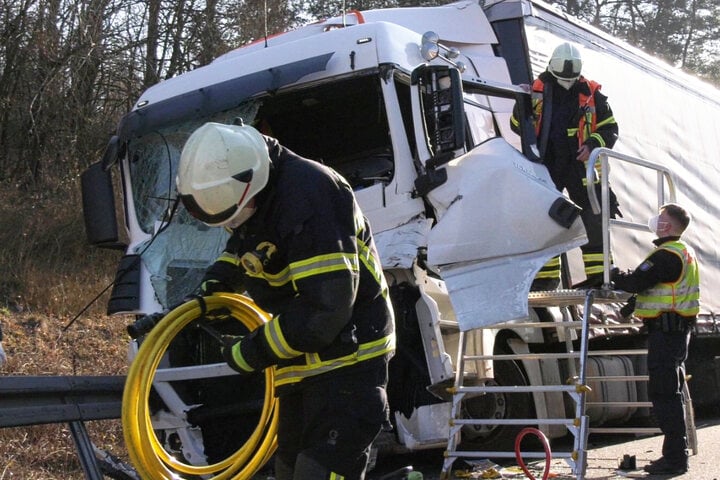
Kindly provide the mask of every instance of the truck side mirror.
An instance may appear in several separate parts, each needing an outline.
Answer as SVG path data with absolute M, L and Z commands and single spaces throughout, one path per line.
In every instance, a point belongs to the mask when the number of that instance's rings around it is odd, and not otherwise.
M 411 77 L 411 85 L 418 89 L 419 108 L 422 113 L 421 117 L 424 127 L 424 135 L 418 138 L 425 138 L 428 143 L 428 148 L 432 158 L 442 157 L 447 158 L 448 154 L 453 153 L 453 158 L 460 153 L 464 153 L 465 145 L 465 123 L 461 73 L 455 67 L 440 65 L 422 65 L 414 70 Z
M 92 164 L 81 176 L 81 184 L 83 213 L 87 239 L 90 244 L 102 248 L 123 249 L 127 246 L 118 242 L 118 231 L 115 207 L 114 190 L 112 184 L 111 171 L 103 167 L 103 161 Z
M 415 196 L 423 196 L 447 180 L 445 169 L 438 168 L 465 152 L 465 121 L 461 75 L 456 67 L 442 65 L 420 65 L 411 74 L 411 99 L 414 122 L 414 128 L 419 166 L 419 175 L 415 183 Z

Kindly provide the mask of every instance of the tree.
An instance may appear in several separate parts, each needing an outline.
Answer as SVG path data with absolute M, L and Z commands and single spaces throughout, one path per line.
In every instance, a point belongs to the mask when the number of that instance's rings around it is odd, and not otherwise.
M 414 6 L 444 3 L 436 0 L 346 0 L 342 2 L 309 0 L 0 0 L 0 180 L 11 179 L 27 184 L 58 183 L 58 179 L 71 177 L 100 156 L 108 137 L 122 115 L 127 112 L 143 90 L 160 81 L 204 65 L 232 49 L 317 19 L 341 15 L 344 10 Z M 718 84 L 720 79 L 720 6 L 716 0 L 556 0 L 556 6 L 649 52 Z
M 717 55 L 720 51 L 720 4 L 715 0 L 566 0 L 553 2 L 555 6 L 608 32 L 625 40 L 650 54 L 658 57 L 673 65 L 677 66 L 702 77 L 712 83 L 720 86 L 720 60 Z

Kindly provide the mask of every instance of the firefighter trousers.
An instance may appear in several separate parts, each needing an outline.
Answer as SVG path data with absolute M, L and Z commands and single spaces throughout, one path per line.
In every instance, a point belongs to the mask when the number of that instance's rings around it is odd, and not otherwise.
M 360 369 L 347 366 L 347 372 L 324 379 L 312 379 L 310 384 L 300 386 L 297 392 L 284 393 L 279 399 L 278 447 L 275 464 L 277 480 L 363 480 L 368 463 L 371 444 L 388 420 L 389 409 L 386 396 L 387 372 L 387 363 L 374 361 L 375 367 Z

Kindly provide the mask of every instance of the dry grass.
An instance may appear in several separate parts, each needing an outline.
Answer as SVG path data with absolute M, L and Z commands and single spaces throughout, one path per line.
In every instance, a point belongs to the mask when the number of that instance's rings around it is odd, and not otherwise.
M 4 335 L 3 345 L 8 356 L 8 363 L 0 368 L 0 382 L 5 375 L 102 375 L 126 373 L 128 338 L 124 328 L 130 318 L 109 317 L 104 314 L 107 299 L 104 295 L 65 331 L 62 330 L 83 307 L 112 281 L 119 253 L 96 250 L 86 245 L 78 188 L 70 182 L 53 190 L 21 191 L 8 184 L 0 185 L 0 281 L 0 321 Z M 0 429 L 0 480 L 14 479 L 31 480 L 80 479 L 84 477 L 67 424 Z M 87 428 L 94 444 L 121 458 L 126 457 L 119 420 L 87 423 Z

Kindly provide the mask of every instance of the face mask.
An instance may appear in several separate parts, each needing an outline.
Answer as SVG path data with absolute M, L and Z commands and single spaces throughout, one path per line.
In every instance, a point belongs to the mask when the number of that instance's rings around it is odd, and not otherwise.
M 659 215 L 651 217 L 648 221 L 648 226 L 651 231 L 658 234 L 662 231 L 664 231 L 668 228 L 669 224 L 668 222 L 659 222 Z
M 576 80 L 574 79 L 563 79 L 557 78 L 557 80 L 558 84 L 567 90 L 568 90 L 575 84 Z
M 244 207 L 224 226 L 231 229 L 237 228 L 248 220 L 255 213 L 256 209 L 255 207 Z

